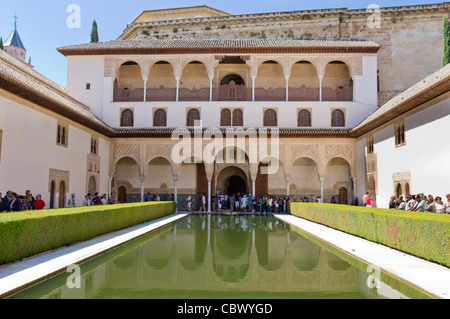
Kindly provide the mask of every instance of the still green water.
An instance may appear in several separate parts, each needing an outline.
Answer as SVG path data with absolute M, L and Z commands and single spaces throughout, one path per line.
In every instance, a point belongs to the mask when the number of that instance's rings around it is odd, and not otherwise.
M 75 279 L 70 272 L 65 272 L 19 293 L 10 298 L 40 299 L 194 299 L 198 298 L 209 299 L 268 299 L 349 298 L 353 299 L 372 298 L 409 298 L 410 288 L 400 291 L 382 282 L 370 285 L 369 274 L 361 267 L 357 268 L 315 243 L 302 236 L 293 227 L 271 216 L 192 215 L 177 222 L 123 245 L 81 265 L 81 277 Z

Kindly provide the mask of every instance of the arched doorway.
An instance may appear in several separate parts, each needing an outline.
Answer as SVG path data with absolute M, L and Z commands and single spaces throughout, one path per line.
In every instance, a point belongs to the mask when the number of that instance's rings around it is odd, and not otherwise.
M 54 207 L 55 190 L 55 182 L 53 181 L 51 181 L 50 190 L 50 209 L 53 209 Z
M 396 196 L 397 198 L 402 195 L 403 195 L 402 191 L 402 187 L 400 183 L 398 183 L 396 189 Z
M 408 195 L 410 195 L 410 187 L 409 183 L 406 183 L 405 186 L 405 193 L 406 197 Z
M 88 193 L 95 194 L 96 192 L 96 181 L 94 176 L 91 176 L 89 180 L 88 189 Z
M 118 189 L 118 203 L 125 203 L 127 202 L 126 197 L 127 199 L 127 192 L 125 187 L 124 186 L 120 186 Z
M 216 192 L 225 192 L 229 194 L 238 194 L 236 193 L 245 194 L 249 194 L 249 188 L 248 179 L 244 171 L 238 167 L 234 166 L 228 166 L 221 171 L 218 176 L 216 186 Z
M 229 179 L 227 190 L 226 190 L 228 194 L 235 194 L 239 193 L 242 194 L 247 192 L 247 187 L 246 183 L 242 177 L 235 175 L 236 176 L 231 176 Z
M 61 181 L 59 187 L 59 199 L 58 208 L 62 208 L 65 207 L 65 191 L 66 187 L 65 186 L 65 182 L 63 181 Z
M 346 205 L 348 204 L 348 192 L 347 188 L 343 187 L 339 189 L 339 204 Z

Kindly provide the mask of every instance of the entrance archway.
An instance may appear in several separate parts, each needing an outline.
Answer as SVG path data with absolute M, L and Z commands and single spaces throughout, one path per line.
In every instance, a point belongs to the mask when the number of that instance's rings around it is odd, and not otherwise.
M 247 192 L 247 186 L 245 181 L 240 176 L 234 175 L 229 178 L 227 190 L 226 190 L 228 194 L 235 194 L 239 193 L 242 194 Z
M 123 186 L 122 186 L 118 188 L 118 203 L 125 203 L 127 202 L 126 198 L 127 196 L 127 192 L 125 187 Z
M 346 205 L 348 204 L 348 193 L 347 188 L 343 187 L 339 189 L 339 204 Z
M 64 181 L 62 181 L 60 182 L 59 191 L 59 195 L 58 208 L 63 208 L 65 205 L 65 189 L 66 189 Z
M 54 207 L 55 190 L 55 183 L 52 179 L 50 189 L 50 209 L 53 209 Z
M 96 181 L 94 176 L 91 176 L 89 180 L 88 189 L 88 193 L 95 194 L 96 192 Z
M 225 192 L 229 194 L 238 194 L 236 193 L 245 194 L 249 194 L 249 187 L 247 175 L 245 173 L 242 169 L 236 166 L 228 166 L 221 171 L 218 176 L 216 186 L 216 192 Z

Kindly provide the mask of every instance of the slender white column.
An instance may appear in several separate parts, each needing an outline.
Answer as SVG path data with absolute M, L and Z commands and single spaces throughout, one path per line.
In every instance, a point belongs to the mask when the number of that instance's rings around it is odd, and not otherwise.
M 177 184 L 177 180 L 179 179 L 175 178 L 174 179 L 174 200 L 176 204 L 176 211 L 178 211 L 177 204 L 178 206 L 178 199 L 177 201 L 178 197 Z
M 289 81 L 290 75 L 285 75 L 286 83 L 286 101 L 289 101 Z
M 320 189 L 322 202 L 324 202 L 324 191 L 323 187 L 324 177 L 319 177 L 320 183 Z
M 288 198 L 290 194 L 289 193 L 290 182 L 288 179 L 286 182 L 286 195 Z
M 210 78 L 210 103 L 213 99 L 213 78 Z
M 143 101 L 146 102 L 147 98 L 146 100 L 147 88 L 147 80 L 148 79 L 144 78 L 144 88 Z
M 108 197 L 111 196 L 112 190 L 112 186 L 113 176 L 109 176 L 108 191 Z
M 254 103 L 255 99 L 255 83 L 256 77 L 254 76 L 252 76 L 252 100 Z
M 144 202 L 144 185 L 145 177 L 140 177 L 141 185 L 141 202 Z
M 353 76 L 352 81 L 353 79 L 352 83 L 353 81 L 353 101 L 356 101 L 356 85 L 355 76 Z
M 252 195 L 254 199 L 256 196 L 256 192 L 255 188 L 256 184 L 256 177 L 252 177 Z
M 208 179 L 208 206 L 207 210 L 208 208 L 208 213 L 211 213 L 211 181 L 212 180 Z
M 179 91 L 180 81 L 180 77 L 176 77 L 176 100 L 178 103 L 179 99 Z
M 322 101 L 322 85 L 323 75 L 319 75 L 319 101 Z

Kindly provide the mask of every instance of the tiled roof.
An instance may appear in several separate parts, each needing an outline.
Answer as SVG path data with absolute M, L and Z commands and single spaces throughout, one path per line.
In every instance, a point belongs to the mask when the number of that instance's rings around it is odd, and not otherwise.
M 417 106 L 419 106 L 428 101 L 450 90 L 450 64 L 449 64 L 412 86 L 383 105 L 371 114 L 351 131 L 352 136 L 359 136 L 385 123 Z
M 67 94 L 66 90 L 61 86 L 48 79 L 34 70 L 26 64 L 19 61 L 2 50 L 0 50 L 0 87 L 10 92 L 50 110 L 67 117 L 81 124 L 91 128 L 106 135 L 111 136 L 115 133 L 112 129 L 93 114 L 88 107 Z
M 240 49 L 244 50 L 253 49 L 277 49 L 281 48 L 288 49 L 306 49 L 310 48 L 333 49 L 370 49 L 378 51 L 380 45 L 369 40 L 351 39 L 192 39 L 188 40 L 182 39 L 161 40 L 147 39 L 141 40 L 116 40 L 107 42 L 83 44 L 63 47 L 56 49 L 64 55 L 84 54 L 93 54 L 97 52 L 102 55 L 105 52 L 117 50 L 143 50 L 142 53 L 146 50 L 197 49 Z

